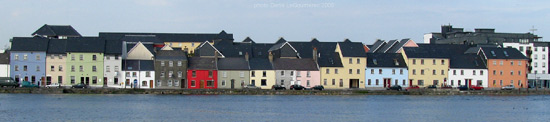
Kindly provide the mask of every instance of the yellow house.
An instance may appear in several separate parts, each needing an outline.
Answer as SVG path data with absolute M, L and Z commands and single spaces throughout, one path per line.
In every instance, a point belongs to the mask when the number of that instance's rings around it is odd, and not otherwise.
M 272 66 L 270 61 L 268 59 L 262 58 L 250 58 L 249 62 L 250 70 L 250 84 L 252 84 L 262 89 L 271 89 L 272 86 L 275 85 L 276 81 L 276 76 L 275 71 Z
M 66 65 L 66 59 L 67 55 L 65 49 L 66 44 L 66 40 L 64 39 L 51 39 L 49 45 L 49 50 L 47 51 L 46 64 L 46 82 L 47 84 L 54 83 L 58 83 L 66 86 L 71 85 L 70 82 L 67 82 L 66 72 L 65 72 L 67 68 Z
M 335 43 L 325 42 L 321 42 L 317 45 L 319 47 L 318 62 L 320 66 L 321 78 L 321 84 L 327 89 L 338 89 L 361 88 L 365 88 L 365 69 L 367 61 L 366 58 L 366 53 L 364 45 L 362 43 L 358 43 L 352 42 L 347 39 L 343 42 Z

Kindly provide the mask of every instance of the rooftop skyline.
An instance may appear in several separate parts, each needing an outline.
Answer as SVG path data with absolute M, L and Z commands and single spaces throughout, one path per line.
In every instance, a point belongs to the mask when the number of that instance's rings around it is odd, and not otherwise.
M 528 33 L 532 27 L 539 29 L 533 33 L 543 37 L 548 37 L 550 9 L 547 5 L 548 1 L 536 0 L 527 2 L 518 0 L 498 1 L 494 0 L 480 1 L 469 0 L 461 1 L 400 1 L 396 0 L 384 1 L 343 1 L 329 0 L 315 1 L 311 0 L 301 1 L 250 1 L 246 0 L 232 1 L 180 1 L 162 0 L 110 1 L 59 0 L 55 1 L 0 1 L 0 15 L 3 19 L 0 25 L 0 46 L 4 47 L 8 45 L 9 39 L 13 37 L 28 37 L 44 24 L 55 25 L 72 25 L 82 36 L 97 36 L 99 32 L 144 32 L 167 33 L 218 33 L 222 30 L 234 34 L 235 41 L 242 41 L 249 35 L 255 42 L 264 43 L 272 43 L 277 41 L 280 36 L 289 41 L 308 41 L 315 37 L 320 41 L 342 41 L 347 38 L 355 42 L 362 42 L 366 44 L 371 44 L 378 39 L 387 40 L 409 38 L 418 43 L 423 42 L 423 34 L 433 32 L 440 32 L 440 25 L 450 24 L 456 27 L 471 31 L 475 28 L 495 28 L 496 32 L 519 33 Z

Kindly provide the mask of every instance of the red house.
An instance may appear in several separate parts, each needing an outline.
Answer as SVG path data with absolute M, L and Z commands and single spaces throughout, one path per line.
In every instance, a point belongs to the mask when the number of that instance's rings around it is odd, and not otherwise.
M 192 57 L 189 61 L 189 66 L 187 72 L 188 85 L 188 89 L 217 89 L 217 75 L 218 77 L 217 72 L 216 58 L 215 58 Z

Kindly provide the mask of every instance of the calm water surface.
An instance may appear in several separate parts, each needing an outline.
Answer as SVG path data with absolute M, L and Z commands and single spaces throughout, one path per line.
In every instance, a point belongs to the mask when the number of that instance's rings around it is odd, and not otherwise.
M 4 122 L 21 121 L 530 121 L 550 121 L 550 96 L 232 96 L 220 95 L 198 96 L 164 95 L 53 95 L 31 94 L 0 94 L 0 121 Z

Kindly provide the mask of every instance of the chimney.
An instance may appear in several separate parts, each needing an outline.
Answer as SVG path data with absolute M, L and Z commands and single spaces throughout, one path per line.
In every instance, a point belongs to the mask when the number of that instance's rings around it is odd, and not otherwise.
M 217 51 L 213 51 L 215 52 L 214 57 L 215 60 L 214 61 L 215 64 L 213 65 L 217 65 L 218 57 L 218 52 Z
M 317 50 L 315 46 L 313 49 L 313 60 L 316 61 L 317 61 L 317 57 L 318 59 L 317 54 Z
M 268 58 L 270 62 L 273 62 L 273 55 L 270 51 L 269 54 Z
M 249 55 L 247 51 L 245 54 L 245 60 L 248 61 L 249 61 Z

